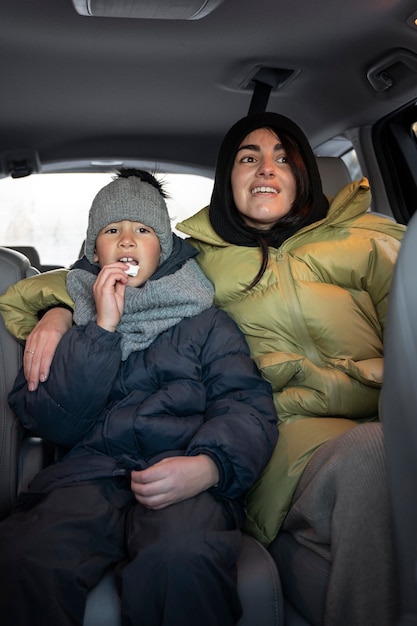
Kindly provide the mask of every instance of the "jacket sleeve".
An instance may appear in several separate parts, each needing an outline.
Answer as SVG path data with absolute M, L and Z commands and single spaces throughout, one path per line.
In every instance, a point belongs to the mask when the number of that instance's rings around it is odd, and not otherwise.
M 39 320 L 38 312 L 60 303 L 64 303 L 72 308 L 74 305 L 66 289 L 66 276 L 69 270 L 61 269 L 43 273 L 30 278 L 24 279 L 10 286 L 0 297 L 0 310 L 7 328 L 12 335 L 20 340 L 25 340 Z
M 250 356 L 246 341 L 234 321 L 222 311 L 218 312 L 202 353 L 203 376 L 207 391 L 207 407 L 204 422 L 192 439 L 187 450 L 188 455 L 206 454 L 214 460 L 219 468 L 220 478 L 218 484 L 211 490 L 227 498 L 237 498 L 244 494 L 255 481 L 267 464 L 272 454 L 278 438 L 277 417 L 273 402 L 272 392 L 270 384 L 263 380 Z
M 19 417 L 24 427 L 36 435 L 68 448 L 77 444 L 93 426 L 105 407 L 120 365 L 121 356 L 120 347 L 120 334 L 108 332 L 97 326 L 93 321 L 85 326 L 73 326 L 62 338 L 55 353 L 48 379 L 39 385 L 37 391 L 29 392 L 22 370 L 19 374 L 12 390 L 9 395 L 9 402 L 12 409 Z

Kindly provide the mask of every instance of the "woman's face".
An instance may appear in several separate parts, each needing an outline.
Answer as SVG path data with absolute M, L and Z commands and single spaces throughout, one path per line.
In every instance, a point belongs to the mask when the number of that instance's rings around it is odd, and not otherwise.
M 296 184 L 294 175 L 287 161 L 286 154 L 277 135 L 268 128 L 260 128 L 249 133 L 241 143 L 236 155 L 231 174 L 231 183 L 234 201 L 238 210 L 246 224 L 261 230 L 269 230 L 275 225 L 277 221 L 290 211 L 296 195 Z

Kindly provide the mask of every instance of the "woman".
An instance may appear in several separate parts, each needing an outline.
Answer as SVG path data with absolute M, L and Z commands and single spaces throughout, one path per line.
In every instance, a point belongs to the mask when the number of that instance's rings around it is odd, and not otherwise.
M 247 337 L 251 353 L 263 376 L 272 384 L 281 433 L 275 452 L 261 478 L 248 494 L 246 529 L 268 546 L 283 527 L 300 542 L 332 563 L 323 621 L 326 626 L 393 625 L 395 608 L 394 565 L 388 492 L 383 453 L 382 433 L 378 418 L 378 400 L 382 379 L 383 357 L 383 335 L 392 273 L 405 227 L 367 212 L 372 198 L 366 178 L 347 186 L 329 203 L 323 194 L 314 154 L 303 132 L 289 119 L 271 112 L 243 118 L 229 130 L 220 148 L 211 205 L 177 226 L 200 252 L 196 259 L 215 287 L 215 303 L 229 313 Z M 46 329 L 52 325 L 59 336 L 65 312 L 49 311 L 48 315 L 56 321 L 42 320 L 37 334 L 32 333 L 26 345 L 36 353 L 25 354 L 26 376 L 35 385 L 48 374 L 49 361 L 41 356 L 53 352 L 55 340 Z
M 332 563 L 324 620 L 325 625 L 392 624 L 395 609 L 394 568 L 388 489 L 383 455 L 382 430 L 378 418 L 378 400 L 383 370 L 383 336 L 391 278 L 404 227 L 367 212 L 371 200 L 368 182 L 364 179 L 341 190 L 330 206 L 323 194 L 315 157 L 302 131 L 288 119 L 270 112 L 241 119 L 227 134 L 220 149 L 211 206 L 177 226 L 200 252 L 196 260 L 216 287 L 215 303 L 227 311 L 243 330 L 260 371 L 272 384 L 280 426 L 280 436 L 274 455 L 262 477 L 247 496 L 247 529 L 265 544 L 272 542 L 282 526 L 300 542 Z

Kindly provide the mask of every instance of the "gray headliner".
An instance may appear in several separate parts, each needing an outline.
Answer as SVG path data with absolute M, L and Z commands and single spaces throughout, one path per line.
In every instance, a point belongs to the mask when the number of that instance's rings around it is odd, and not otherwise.
M 417 53 L 417 33 L 405 21 L 416 8 L 413 0 L 227 0 L 204 19 L 192 21 L 171 21 L 82 17 L 75 12 L 71 0 L 0 0 L 1 90 L 0 113 L 0 152 L 3 164 L 13 150 L 36 150 L 42 162 L 73 158 L 138 157 L 153 162 L 166 161 L 212 167 L 220 139 L 229 126 L 248 112 L 252 91 L 240 87 L 257 65 L 299 70 L 298 75 L 270 97 L 268 108 L 290 116 L 302 126 L 315 146 L 350 128 L 367 126 L 417 95 L 415 70 L 403 66 L 392 89 L 379 94 L 372 88 L 366 76 L 371 64 L 400 46 Z

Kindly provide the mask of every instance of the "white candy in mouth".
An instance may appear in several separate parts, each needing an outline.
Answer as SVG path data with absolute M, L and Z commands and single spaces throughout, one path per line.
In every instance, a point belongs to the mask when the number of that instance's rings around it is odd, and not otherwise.
M 128 264 L 130 269 L 126 270 L 125 269 L 125 273 L 129 276 L 133 276 L 131 277 L 137 276 L 139 269 L 139 265 L 133 265 Z

